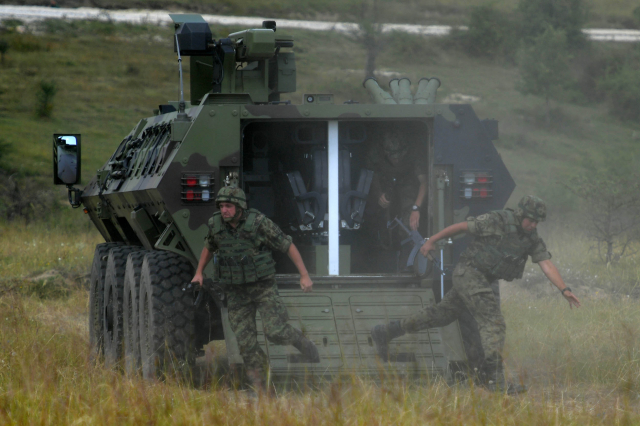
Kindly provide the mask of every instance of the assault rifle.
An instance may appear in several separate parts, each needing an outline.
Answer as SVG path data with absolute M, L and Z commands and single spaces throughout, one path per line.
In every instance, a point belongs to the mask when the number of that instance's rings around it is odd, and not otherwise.
M 182 289 L 184 291 L 192 291 L 194 295 L 194 301 L 193 306 L 197 308 L 202 302 L 205 293 L 207 293 L 215 302 L 218 308 L 226 307 L 227 301 L 226 302 L 225 288 L 220 284 L 215 282 L 209 278 L 205 278 L 203 281 L 203 285 L 201 286 L 196 282 L 191 282 L 185 285 Z
M 436 265 L 439 270 L 441 275 L 445 275 L 445 272 L 438 261 L 434 258 L 428 259 L 420 253 L 420 249 L 429 238 L 423 238 L 417 230 L 409 230 L 396 216 L 394 219 L 387 222 L 387 229 L 393 229 L 397 226 L 400 226 L 403 231 L 408 234 L 408 238 L 401 241 L 401 246 L 413 242 L 413 247 L 408 257 L 406 267 L 412 269 L 417 276 L 422 277 L 426 277 L 431 272 L 432 266 L 430 260 Z

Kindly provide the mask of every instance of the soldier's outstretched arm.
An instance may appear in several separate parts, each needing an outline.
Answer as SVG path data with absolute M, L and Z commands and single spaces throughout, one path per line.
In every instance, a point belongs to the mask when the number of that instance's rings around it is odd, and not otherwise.
M 435 250 L 435 243 L 443 238 L 448 238 L 468 231 L 468 223 L 464 221 L 449 226 L 434 235 L 428 239 L 421 248 L 420 251 L 423 256 L 427 257 L 428 253 Z
M 309 275 L 305 265 L 299 252 L 295 244 L 291 243 L 287 253 L 289 257 L 292 261 L 298 270 L 300 274 L 300 285 L 304 293 L 313 291 L 312 290 L 313 283 Z
M 564 297 L 569 303 L 570 308 L 573 306 L 580 307 L 581 305 L 579 300 L 571 291 L 564 282 L 557 268 L 551 261 L 547 259 L 539 262 L 538 264 L 543 272 L 547 277 L 561 292 Z
M 213 255 L 205 246 L 201 253 L 198 265 L 194 276 L 191 282 L 198 282 L 202 287 L 203 283 L 203 271 L 207 264 L 212 259 Z

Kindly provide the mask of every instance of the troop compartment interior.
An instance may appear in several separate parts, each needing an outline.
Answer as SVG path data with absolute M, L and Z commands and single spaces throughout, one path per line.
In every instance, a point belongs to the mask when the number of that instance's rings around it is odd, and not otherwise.
M 387 230 L 387 223 L 400 213 L 395 206 L 384 211 L 377 203 L 377 198 L 371 191 L 377 170 L 368 171 L 367 155 L 382 154 L 382 140 L 386 132 L 395 132 L 406 142 L 410 155 L 419 154 L 417 161 L 423 162 L 425 170 L 430 170 L 431 125 L 428 119 L 401 120 L 328 120 L 289 121 L 260 120 L 244 122 L 242 133 L 242 166 L 240 172 L 240 182 L 247 196 L 249 206 L 258 209 L 280 226 L 285 233 L 289 234 L 300 251 L 311 275 L 394 274 L 402 272 L 406 263 L 406 256 L 400 257 L 400 242 L 409 236 L 399 229 Z M 431 230 L 427 196 L 423 202 L 419 232 L 426 237 Z M 295 273 L 295 269 L 289 260 L 278 261 L 278 273 Z M 392 192 L 399 183 L 387 182 L 386 188 Z M 386 194 L 395 204 L 399 200 L 392 194 Z M 332 221 L 332 207 L 337 218 Z M 332 136 L 332 123 L 337 128 Z

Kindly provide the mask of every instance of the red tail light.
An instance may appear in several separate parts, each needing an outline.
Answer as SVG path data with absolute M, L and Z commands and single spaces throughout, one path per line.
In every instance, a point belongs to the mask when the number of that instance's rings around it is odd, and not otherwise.
M 493 178 L 490 172 L 486 171 L 467 170 L 461 172 L 459 179 L 459 197 L 465 199 L 485 199 L 493 197 Z
M 214 178 L 211 172 L 190 172 L 192 173 L 183 174 L 181 178 L 181 201 L 188 203 L 207 204 L 213 202 L 215 197 L 211 197 L 214 192 Z

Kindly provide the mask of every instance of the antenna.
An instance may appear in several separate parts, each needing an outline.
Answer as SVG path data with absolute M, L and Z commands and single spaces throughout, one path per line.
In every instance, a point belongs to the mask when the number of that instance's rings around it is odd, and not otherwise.
M 185 112 L 185 106 L 183 84 L 182 61 L 180 52 L 180 48 L 177 34 L 175 34 L 175 38 L 178 57 L 179 68 L 180 90 L 180 97 L 179 101 L 178 112 L 176 120 L 181 121 L 189 121 L 187 114 Z

